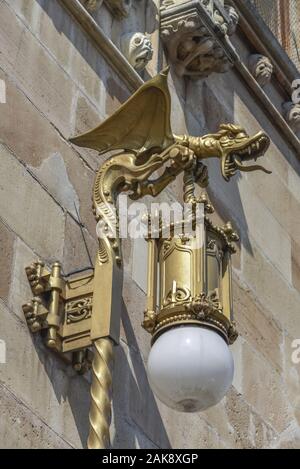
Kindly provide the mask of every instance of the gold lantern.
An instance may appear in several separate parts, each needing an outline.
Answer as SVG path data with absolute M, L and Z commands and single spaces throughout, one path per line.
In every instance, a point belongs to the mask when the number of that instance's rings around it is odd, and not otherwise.
M 165 227 L 160 219 L 159 230 L 152 230 L 152 220 L 149 218 L 148 251 L 148 276 L 147 309 L 144 316 L 143 327 L 152 334 L 153 343 L 159 335 L 169 328 L 180 325 L 193 324 L 212 329 L 221 334 L 228 344 L 233 343 L 238 336 L 233 321 L 231 273 L 231 256 L 236 250 L 233 242 L 240 240 L 229 221 L 225 226 L 218 226 L 214 225 L 208 215 L 214 211 L 205 194 L 198 199 L 192 194 L 189 199 L 191 206 L 189 218 Z

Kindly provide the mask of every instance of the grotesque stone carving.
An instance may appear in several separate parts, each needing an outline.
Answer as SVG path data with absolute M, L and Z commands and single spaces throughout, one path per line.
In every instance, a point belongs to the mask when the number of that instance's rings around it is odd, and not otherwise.
M 234 34 L 235 31 L 239 21 L 239 16 L 237 12 L 234 7 L 225 5 L 224 7 L 230 19 L 230 21 L 227 25 L 227 33 L 229 36 L 233 34 Z
M 288 102 L 283 104 L 283 108 L 284 116 L 286 120 L 292 129 L 295 133 L 299 133 L 300 131 L 300 103 L 296 104 L 292 102 Z
M 104 2 L 113 15 L 115 17 L 120 20 L 123 19 L 129 15 L 130 10 L 132 6 L 132 0 L 80 0 L 81 2 L 89 12 L 94 12 L 98 10 L 102 4 Z
M 103 0 L 81 0 L 86 9 L 91 12 L 95 12 L 101 6 L 103 2 Z
M 125 34 L 121 37 L 121 48 L 122 52 L 129 62 L 133 67 L 137 71 L 141 71 L 145 68 L 148 63 L 152 58 L 153 54 L 153 50 L 151 42 L 149 38 L 145 34 L 138 32 L 133 33 L 129 33 Z
M 196 78 L 206 77 L 213 72 L 221 73 L 225 72 L 230 68 L 231 64 L 229 60 L 218 36 L 226 37 L 232 35 L 236 28 L 238 21 L 238 15 L 235 9 L 231 6 L 224 5 L 224 0 L 164 0 L 161 7 L 161 35 L 167 49 L 169 58 L 174 65 L 177 73 L 181 76 L 185 75 Z
M 272 64 L 269 58 L 265 56 L 258 54 L 252 54 L 249 59 L 249 65 L 250 71 L 254 77 L 261 87 L 263 87 L 270 82 L 274 69 Z
M 119 19 L 122 19 L 128 16 L 132 5 L 132 0 L 105 0 L 106 5 L 112 13 L 113 15 Z

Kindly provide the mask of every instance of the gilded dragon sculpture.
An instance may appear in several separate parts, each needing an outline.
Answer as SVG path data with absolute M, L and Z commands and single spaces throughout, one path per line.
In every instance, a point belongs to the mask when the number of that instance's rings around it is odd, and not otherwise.
M 269 171 L 257 164 L 244 164 L 264 155 L 269 146 L 269 138 L 262 131 L 250 137 L 243 128 L 237 125 L 229 124 L 221 125 L 218 132 L 198 137 L 184 135 L 178 136 L 173 133 L 171 127 L 171 99 L 168 87 L 168 68 L 143 85 L 110 117 L 94 129 L 70 140 L 76 145 L 97 150 L 100 154 L 114 152 L 101 166 L 96 176 L 93 195 L 94 211 L 98 225 L 99 250 L 95 266 L 94 283 L 98 290 L 94 295 L 91 334 L 91 338 L 94 344 L 95 357 L 92 370 L 93 374 L 92 390 L 97 389 L 97 393 L 91 393 L 92 400 L 90 413 L 91 429 L 88 448 L 99 448 L 108 446 L 110 410 L 109 399 L 111 387 L 112 343 L 118 341 L 122 293 L 122 257 L 118 223 L 117 202 L 118 195 L 125 191 L 135 201 L 148 194 L 155 197 L 183 171 L 186 181 L 195 182 L 204 188 L 208 183 L 208 173 L 203 161 L 208 158 L 219 158 L 222 177 L 227 181 L 239 171 L 252 171 L 256 170 Z M 154 174 L 159 169 L 163 170 L 161 175 L 153 179 Z M 189 200 L 188 193 L 193 197 L 193 189 L 185 194 L 185 201 Z M 105 368 L 105 380 L 102 376 Z
M 167 80 L 169 70 L 165 70 L 145 84 L 110 117 L 94 129 L 71 140 L 76 145 L 97 150 L 101 154 L 116 150 L 123 150 L 109 158 L 99 169 L 95 183 L 93 200 L 96 219 L 106 233 L 116 257 L 117 265 L 122 263 L 120 243 L 118 236 L 118 222 L 116 210 L 116 203 L 118 195 L 123 192 L 128 192 L 131 199 L 136 200 L 146 195 L 156 196 L 183 171 L 193 168 L 196 182 L 203 186 L 208 185 L 207 171 L 202 161 L 208 158 L 219 158 L 223 177 L 227 181 L 239 171 L 246 172 L 260 170 L 270 172 L 260 165 L 244 165 L 247 161 L 254 160 L 264 155 L 269 146 L 269 138 L 262 131 L 250 137 L 242 127 L 232 124 L 223 124 L 217 133 L 196 137 L 186 135 L 178 136 L 172 133 L 170 120 L 171 100 Z M 99 261 L 107 258 L 102 237 Z M 153 173 L 163 167 L 165 168 L 163 174 L 156 179 L 150 179 Z

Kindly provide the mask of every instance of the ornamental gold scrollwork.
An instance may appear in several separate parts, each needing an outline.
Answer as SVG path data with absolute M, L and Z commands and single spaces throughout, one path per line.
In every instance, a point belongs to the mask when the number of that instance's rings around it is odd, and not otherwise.
M 222 308 L 217 291 L 213 291 L 208 294 L 203 293 L 193 298 L 190 298 L 185 301 L 181 301 L 181 293 L 177 298 L 177 302 L 173 302 L 174 309 L 170 308 L 169 311 L 165 310 L 155 314 L 154 312 L 149 316 L 149 311 L 145 311 L 143 326 L 148 332 L 152 334 L 154 338 L 164 329 L 173 325 L 188 323 L 200 324 L 209 326 L 222 333 L 223 337 L 231 344 L 235 341 L 238 335 L 234 322 L 224 317 Z M 163 306 L 169 307 L 173 303 L 171 302 Z M 177 305 L 180 309 L 178 311 Z
M 168 306 L 172 304 L 179 304 L 177 303 L 183 304 L 189 301 L 191 297 L 191 293 L 189 289 L 185 287 L 176 286 L 175 290 L 170 290 L 167 294 L 164 301 L 163 300 L 163 305 L 164 307 Z
M 66 313 L 66 320 L 68 324 L 78 322 L 87 319 L 91 317 L 92 307 L 92 297 L 88 297 L 79 299 L 67 302 L 65 307 Z

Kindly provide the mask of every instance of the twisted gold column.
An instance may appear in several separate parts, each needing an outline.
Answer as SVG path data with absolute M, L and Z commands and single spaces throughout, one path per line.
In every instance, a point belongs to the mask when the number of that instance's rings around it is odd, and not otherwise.
M 114 350 L 112 341 L 108 338 L 96 339 L 94 345 L 94 357 L 92 367 L 91 401 L 90 414 L 89 412 L 90 428 L 90 432 L 87 445 L 89 449 L 105 449 L 110 447 L 110 438 L 109 429 L 111 418 L 111 402 L 112 380 L 112 370 Z
M 184 171 L 184 175 L 183 179 L 184 187 L 183 189 L 184 193 L 184 202 L 187 203 L 191 202 L 194 199 L 195 195 L 195 179 L 193 171 L 193 169 L 189 169 Z

